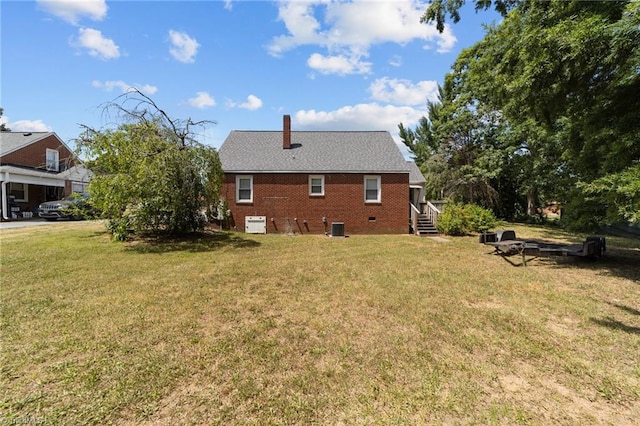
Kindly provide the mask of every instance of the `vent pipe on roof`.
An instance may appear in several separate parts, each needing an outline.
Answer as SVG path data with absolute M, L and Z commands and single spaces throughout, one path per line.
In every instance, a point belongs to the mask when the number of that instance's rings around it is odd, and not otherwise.
M 291 147 L 291 120 L 290 115 L 284 115 L 283 118 L 283 149 L 290 149 Z

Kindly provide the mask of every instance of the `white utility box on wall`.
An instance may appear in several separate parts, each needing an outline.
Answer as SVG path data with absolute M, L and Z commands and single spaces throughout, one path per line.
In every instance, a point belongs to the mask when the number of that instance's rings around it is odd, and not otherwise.
M 266 216 L 245 216 L 245 232 L 255 234 L 267 234 L 266 220 Z

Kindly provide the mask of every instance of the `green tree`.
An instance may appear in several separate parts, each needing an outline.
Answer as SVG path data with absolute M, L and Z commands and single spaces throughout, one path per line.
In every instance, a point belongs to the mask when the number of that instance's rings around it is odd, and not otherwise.
M 499 117 L 489 111 L 477 107 L 466 95 L 455 92 L 451 79 L 447 78 L 444 87 L 440 88 L 438 101 L 427 103 L 429 118 L 423 117 L 415 130 L 406 129 L 400 124 L 400 136 L 403 141 L 414 154 L 427 182 L 426 187 L 427 196 L 435 198 L 448 198 L 471 203 L 476 202 L 486 206 L 494 206 L 497 200 L 493 182 L 501 170 L 500 153 L 497 149 L 496 128 L 499 124 Z
M 206 214 L 211 214 L 218 204 L 222 173 L 218 155 L 215 149 L 199 143 L 194 139 L 191 128 L 207 122 L 180 121 L 171 119 L 151 99 L 136 90 L 123 96 L 118 101 L 108 104 L 107 110 L 115 110 L 125 122 L 110 130 L 95 130 L 87 127 L 78 140 L 79 154 L 88 159 L 87 165 L 96 174 L 89 186 L 92 203 L 108 220 L 108 228 L 116 239 L 125 239 L 130 231 L 142 232 L 167 233 L 180 235 L 203 230 L 206 222 Z
M 431 128 L 431 124 L 426 117 L 421 117 L 418 124 L 415 129 L 405 128 L 402 122 L 398 125 L 400 138 L 410 151 L 414 160 L 419 167 L 438 150 L 432 146 L 433 134 Z
M 435 22 L 438 31 L 443 32 L 447 13 L 451 20 L 455 23 L 459 22 L 460 18 L 459 10 L 464 6 L 465 0 L 432 0 L 429 6 L 421 18 L 421 22 L 426 23 Z M 507 12 L 515 6 L 525 2 L 521 0 L 475 0 L 475 7 L 476 11 L 483 9 L 487 10 L 493 5 L 496 11 L 506 16 Z
M 609 209 L 618 209 L 616 210 L 608 210 L 608 214 L 613 218 L 617 218 L 622 217 L 632 222 L 640 223 L 640 164 L 636 164 L 619 173 L 611 174 L 595 180 L 589 184 L 583 184 L 585 193 L 589 195 L 594 194 L 598 200 L 609 200 L 606 204 Z
M 627 178 L 634 179 L 633 169 L 640 156 L 640 78 L 640 3 L 629 1 L 602 2 L 564 1 L 492 1 L 476 0 L 476 9 L 494 7 L 506 17 L 500 25 L 489 29 L 483 40 L 461 54 L 454 66 L 454 87 L 459 91 L 470 94 L 482 106 L 499 111 L 507 124 L 506 129 L 514 147 L 520 145 L 519 154 L 528 160 L 523 163 L 530 187 L 527 191 L 530 198 L 553 197 L 570 203 L 574 223 L 598 223 L 639 217 L 636 215 L 610 214 L 625 211 L 624 198 L 613 197 L 595 189 L 594 182 L 608 181 L 614 184 L 622 184 Z M 433 1 L 423 17 L 423 21 L 444 23 L 447 14 L 456 22 L 462 1 Z M 600 208 L 592 204 L 607 205 L 614 202 L 612 207 Z
M 406 128 L 401 122 L 398 126 L 399 128 L 399 135 L 402 141 L 412 154 L 414 160 L 419 167 L 423 165 L 428 159 L 438 151 L 439 147 L 439 143 L 434 132 L 432 122 L 438 120 L 442 106 L 442 100 L 444 96 L 443 89 L 440 85 L 438 88 L 438 101 L 427 101 L 427 109 L 428 117 L 422 117 L 414 130 Z
M 427 198 L 434 199 L 443 199 L 450 196 L 447 186 L 448 178 L 448 169 L 445 158 L 440 149 L 440 142 L 437 137 L 435 132 L 434 123 L 439 123 L 440 112 L 442 108 L 442 100 L 444 96 L 443 88 L 439 86 L 439 92 L 437 101 L 427 101 L 427 108 L 428 116 L 420 119 L 415 129 L 406 128 L 403 123 L 399 123 L 399 135 L 402 141 L 410 151 L 415 162 L 422 172 L 426 180 L 425 190 Z

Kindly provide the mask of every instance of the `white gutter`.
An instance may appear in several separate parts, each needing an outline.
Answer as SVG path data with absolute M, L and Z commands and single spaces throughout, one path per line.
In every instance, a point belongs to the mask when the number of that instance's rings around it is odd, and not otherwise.
M 32 170 L 9 166 L 0 166 L 0 173 L 4 172 L 6 178 L 2 182 L 11 182 L 18 183 L 64 187 L 65 185 L 65 177 L 60 174 L 54 174 Z M 11 173 L 11 179 L 9 179 L 9 173 Z

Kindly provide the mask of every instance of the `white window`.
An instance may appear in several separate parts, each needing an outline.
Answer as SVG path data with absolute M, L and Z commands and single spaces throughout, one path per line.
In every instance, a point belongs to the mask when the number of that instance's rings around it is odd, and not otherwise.
M 324 196 L 324 175 L 309 175 L 309 195 L 314 196 Z
M 364 176 L 364 192 L 365 202 L 370 203 L 381 203 L 381 176 Z
M 253 202 L 253 176 L 240 176 L 236 176 L 236 201 L 240 203 L 249 203 Z
M 55 171 L 59 171 L 59 152 L 56 150 L 47 148 L 46 151 L 46 169 L 48 170 Z
M 21 202 L 28 202 L 28 184 L 9 182 L 9 194 L 14 196 L 14 201 Z
M 72 182 L 72 192 L 77 193 L 83 194 L 87 192 L 86 191 L 87 184 L 82 182 Z

